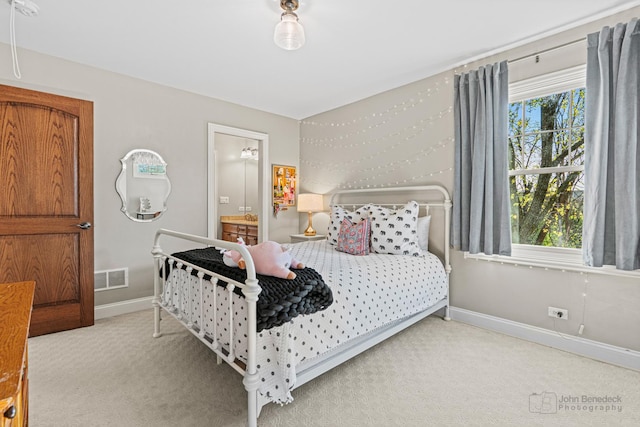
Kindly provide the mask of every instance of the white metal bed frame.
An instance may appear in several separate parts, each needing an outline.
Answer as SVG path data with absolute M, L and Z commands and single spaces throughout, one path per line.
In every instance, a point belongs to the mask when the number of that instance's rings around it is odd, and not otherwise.
M 261 408 L 270 401 L 258 393 L 259 379 L 257 368 L 257 360 L 256 303 L 261 292 L 252 258 L 245 247 L 236 243 L 202 237 L 164 229 L 160 229 L 156 233 L 152 252 L 155 262 L 153 308 L 154 306 L 154 330 L 153 337 L 160 337 L 160 314 L 162 308 L 178 320 L 216 354 L 219 364 L 223 360 L 243 376 L 243 383 L 248 395 L 248 427 L 256 427 Z M 198 328 L 190 317 L 191 313 L 191 298 L 187 294 L 188 316 L 163 304 L 162 295 L 167 285 L 166 278 L 169 272 L 161 276 L 157 272 L 164 268 L 166 259 L 170 264 L 185 270 L 185 274 L 191 274 L 195 268 L 201 290 L 205 282 L 204 276 L 209 275 L 213 284 L 220 280 L 228 283 L 226 290 L 229 294 L 228 313 L 230 325 L 230 338 L 229 342 L 233 342 L 233 325 L 232 294 L 235 287 L 241 288 L 247 307 L 247 360 L 245 365 L 236 359 L 232 348 L 223 348 L 218 341 L 214 326 L 213 337 L 206 336 L 203 328 Z M 452 203 L 448 191 L 440 185 L 427 185 L 423 186 L 382 188 L 338 191 L 332 195 L 330 204 L 342 206 L 359 206 L 364 203 L 351 204 L 333 203 L 342 196 L 359 195 L 374 193 L 387 195 L 411 192 L 440 193 L 440 200 L 434 202 L 418 203 L 429 212 L 429 208 L 442 208 L 444 212 L 444 267 L 447 274 L 447 296 L 426 310 L 399 321 L 378 329 L 373 333 L 361 336 L 341 345 L 336 351 L 332 351 L 318 357 L 312 365 L 296 373 L 296 388 L 337 366 L 439 310 L 444 309 L 444 320 L 449 320 L 449 275 L 451 271 L 449 242 L 450 214 Z M 170 254 L 164 253 L 160 245 L 161 236 L 172 237 L 210 246 L 239 251 L 246 262 L 247 279 L 244 284 L 184 261 L 172 258 Z M 200 318 L 203 319 L 203 292 L 200 291 Z M 382 204 L 377 205 L 386 206 L 397 206 L 397 204 Z M 214 301 L 215 311 L 217 306 Z

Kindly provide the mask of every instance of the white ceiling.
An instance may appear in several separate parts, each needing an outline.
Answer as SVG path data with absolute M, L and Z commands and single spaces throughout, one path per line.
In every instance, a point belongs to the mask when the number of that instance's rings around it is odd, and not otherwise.
M 20 47 L 169 86 L 293 118 L 302 119 L 438 73 L 484 53 L 530 40 L 538 36 L 580 24 L 586 20 L 640 4 L 638 0 L 386 0 L 301 0 L 298 14 L 306 34 L 307 44 L 298 51 L 284 51 L 273 44 L 273 32 L 281 11 L 277 0 L 32 0 L 41 8 L 37 18 L 16 14 L 17 43 Z M 9 43 L 9 0 L 0 0 L 0 42 Z M 22 68 L 23 75 L 28 76 L 30 70 Z

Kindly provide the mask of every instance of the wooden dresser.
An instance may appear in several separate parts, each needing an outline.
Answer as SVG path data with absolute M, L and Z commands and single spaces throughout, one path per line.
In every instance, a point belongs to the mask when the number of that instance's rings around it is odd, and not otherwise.
M 246 245 L 256 245 L 258 242 L 258 221 L 252 221 L 246 220 L 244 216 L 221 216 L 220 219 L 222 226 L 222 240 L 236 242 L 238 237 L 242 237 Z
M 28 425 L 28 359 L 27 342 L 35 285 L 35 281 L 0 284 L 0 380 L 0 427 L 22 427 Z

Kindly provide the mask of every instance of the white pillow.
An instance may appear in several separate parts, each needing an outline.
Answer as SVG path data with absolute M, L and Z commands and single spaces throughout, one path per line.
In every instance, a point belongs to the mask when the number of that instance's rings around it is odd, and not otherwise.
M 356 225 L 361 221 L 369 216 L 370 205 L 365 205 L 352 212 L 347 210 L 339 206 L 331 206 L 330 222 L 327 237 L 328 243 L 337 246 L 340 229 L 344 218 L 348 218 L 354 226 Z
M 429 235 L 430 222 L 431 216 L 429 215 L 427 216 L 419 217 L 417 223 L 417 227 L 418 241 L 420 248 L 424 251 L 428 251 Z
M 418 241 L 418 220 L 419 206 L 417 202 L 413 201 L 396 210 L 389 209 L 379 206 L 371 206 L 369 216 L 371 220 L 371 247 L 374 252 L 383 254 L 406 255 L 418 256 L 422 254 L 422 251 Z

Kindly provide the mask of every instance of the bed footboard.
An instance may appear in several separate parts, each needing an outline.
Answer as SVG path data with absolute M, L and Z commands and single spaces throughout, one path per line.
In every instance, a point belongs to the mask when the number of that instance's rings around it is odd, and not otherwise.
M 222 359 L 244 376 L 243 384 L 248 394 L 248 426 L 255 427 L 260 408 L 265 403 L 258 401 L 259 380 L 257 370 L 257 308 L 257 303 L 261 289 L 258 283 L 254 264 L 250 254 L 244 246 L 236 243 L 206 238 L 164 229 L 160 229 L 156 233 L 152 253 L 155 265 L 154 278 L 154 296 L 152 302 L 154 310 L 154 339 L 161 336 L 160 323 L 161 319 L 160 314 L 162 309 L 178 320 L 216 354 L 219 364 Z M 202 324 L 197 324 L 192 317 L 191 302 L 191 295 L 187 295 L 186 302 L 182 300 L 182 293 L 179 293 L 178 307 L 188 306 L 186 313 L 169 305 L 162 298 L 167 289 L 167 278 L 174 267 L 180 270 L 180 274 L 191 275 L 195 271 L 199 285 L 200 307 L 200 319 L 204 318 L 203 288 L 208 284 L 215 286 L 220 279 L 228 284 L 225 291 L 229 294 L 227 312 L 230 325 L 230 344 L 233 340 L 234 320 L 232 306 L 234 288 L 240 288 L 246 304 L 246 315 L 247 357 L 244 367 L 237 362 L 231 345 L 226 351 L 219 342 L 215 328 L 211 336 L 207 335 Z M 239 251 L 246 263 L 247 279 L 243 284 L 232 279 L 183 261 L 175 259 L 161 249 L 160 240 L 164 237 L 172 237 L 204 245 Z M 218 310 L 217 304 L 213 304 L 213 311 Z

